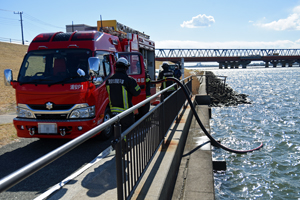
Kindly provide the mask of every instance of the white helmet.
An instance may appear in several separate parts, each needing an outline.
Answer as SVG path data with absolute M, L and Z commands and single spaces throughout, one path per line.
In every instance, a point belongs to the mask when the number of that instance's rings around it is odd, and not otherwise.
M 128 68 L 130 65 L 126 58 L 122 57 L 118 59 L 116 63 L 116 68 Z

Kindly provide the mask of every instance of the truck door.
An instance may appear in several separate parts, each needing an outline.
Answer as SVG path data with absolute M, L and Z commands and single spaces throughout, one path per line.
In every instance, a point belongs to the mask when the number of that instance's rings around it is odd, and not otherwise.
M 119 53 L 119 58 L 122 57 L 126 58 L 130 64 L 130 66 L 127 71 L 127 74 L 132 77 L 136 80 L 141 89 L 141 93 L 139 96 L 135 97 L 133 97 L 132 102 L 134 105 L 146 99 L 146 78 L 145 72 L 144 61 L 141 53 L 137 52 L 121 52 L 123 53 Z

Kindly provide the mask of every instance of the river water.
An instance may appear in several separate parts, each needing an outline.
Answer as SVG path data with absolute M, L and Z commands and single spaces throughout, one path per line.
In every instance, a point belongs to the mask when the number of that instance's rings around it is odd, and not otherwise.
M 207 69 L 217 75 L 227 76 L 226 83 L 239 93 L 247 94 L 253 104 L 246 104 L 233 107 L 212 108 L 211 133 L 224 145 L 234 149 L 251 149 L 259 146 L 260 142 L 264 144 L 263 148 L 258 151 L 240 155 L 227 152 L 223 150 L 215 150 L 213 154 L 215 159 L 225 159 L 227 163 L 227 169 L 225 173 L 216 173 L 214 177 L 215 179 L 215 191 L 216 199 L 222 200 L 229 199 L 300 199 L 300 99 L 300 68 L 296 67 L 286 68 L 278 67 L 276 68 L 227 69 L 220 70 L 216 68 Z

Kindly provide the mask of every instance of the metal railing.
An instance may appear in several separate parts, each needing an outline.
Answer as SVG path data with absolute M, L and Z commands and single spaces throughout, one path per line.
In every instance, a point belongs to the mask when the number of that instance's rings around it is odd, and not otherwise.
M 181 94 L 182 90 L 181 88 L 168 97 L 134 124 L 121 134 L 119 122 L 122 118 L 133 112 L 140 107 L 154 99 L 176 84 L 173 85 L 161 91 L 140 103 L 134 106 L 105 122 L 76 138 L 54 150 L 14 172 L 6 176 L 0 180 L 0 193 L 12 187 L 41 169 L 70 151 L 94 136 L 107 127 L 115 124 L 115 138 L 116 156 L 118 191 L 118 197 L 122 197 L 124 192 L 126 198 L 130 197 L 143 172 L 147 166 L 158 147 L 163 142 L 164 136 L 176 117 L 185 100 Z M 186 86 L 191 91 L 192 76 L 182 80 L 183 84 L 187 80 Z M 122 154 L 122 142 L 125 136 L 127 138 L 125 147 L 130 149 Z M 168 108 L 168 119 L 162 118 L 160 115 L 165 112 Z
M 226 80 L 227 76 L 223 76 L 209 75 L 200 75 L 202 76 L 206 76 L 206 81 L 207 91 L 213 91 L 218 92 L 223 94 L 225 92 Z
M 114 136 L 116 155 L 117 184 L 118 192 L 118 199 L 130 199 L 134 191 L 144 172 L 148 166 L 155 153 L 161 144 L 164 144 L 164 138 L 173 123 L 186 100 L 184 93 L 181 87 L 165 99 L 163 99 L 164 95 L 162 94 L 161 103 L 145 115 L 138 121 L 121 134 L 121 129 L 120 125 L 115 126 L 115 138 Z M 188 81 L 185 85 L 188 89 L 188 91 L 191 91 L 192 82 L 190 78 L 184 79 Z M 161 92 L 163 92 L 172 87 L 177 86 L 174 84 Z
M 22 44 L 22 40 L 20 40 L 9 38 L 0 37 L 0 42 L 12 43 L 17 44 Z M 29 45 L 30 42 L 28 41 L 24 41 L 25 46 L 26 45 Z

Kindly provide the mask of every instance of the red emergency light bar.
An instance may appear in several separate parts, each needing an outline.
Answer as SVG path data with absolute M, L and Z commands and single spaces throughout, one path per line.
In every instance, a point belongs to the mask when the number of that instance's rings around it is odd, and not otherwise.
M 73 41 L 88 40 L 97 40 L 97 38 L 101 36 L 101 33 L 100 32 L 92 31 L 92 32 L 90 31 L 88 32 L 76 32 L 73 36 L 71 40 Z
M 32 42 L 49 42 L 52 37 L 56 34 L 58 33 L 43 33 L 41 34 L 40 34 L 34 38 Z

